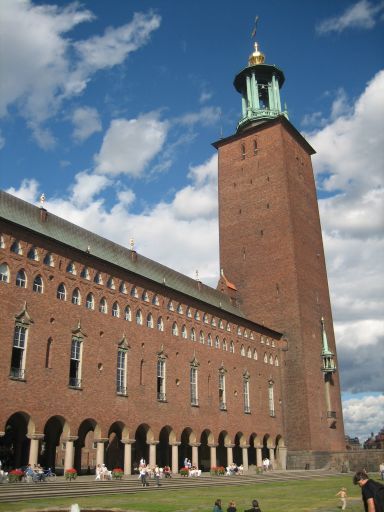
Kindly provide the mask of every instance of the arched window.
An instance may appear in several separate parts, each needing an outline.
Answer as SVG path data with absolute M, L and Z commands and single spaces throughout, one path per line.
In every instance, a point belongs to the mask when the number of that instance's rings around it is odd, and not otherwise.
M 37 275 L 34 280 L 33 283 L 33 288 L 32 288 L 34 292 L 42 294 L 43 292 L 43 280 L 41 276 L 42 275 Z
M 224 329 L 224 324 L 222 320 L 220 318 L 218 325 L 218 326 L 220 329 Z
M 57 289 L 57 295 L 56 293 L 57 299 L 65 301 L 66 299 L 66 289 L 64 283 L 60 283 Z
M 172 333 L 174 336 L 178 336 L 178 327 L 176 322 L 174 322 L 172 326 Z
M 124 317 L 126 321 L 131 321 L 132 317 L 131 313 L 131 309 L 129 305 L 128 304 L 125 308 Z
M 242 336 L 242 331 L 240 326 L 238 326 L 237 330 L 237 334 L 238 336 Z
M 240 355 L 243 356 L 245 356 L 245 349 L 243 345 L 241 345 L 240 351 Z
M 194 315 L 194 319 L 198 321 L 200 320 L 200 314 L 198 310 L 196 310 Z
M 216 327 L 216 320 L 214 316 L 212 316 L 211 322 L 211 326 L 214 327 Z
M 191 405 L 194 406 L 198 406 L 199 402 L 198 397 L 198 368 L 199 364 L 197 360 L 195 359 L 194 359 L 191 364 L 190 369 L 190 387 Z
M 244 338 L 248 338 L 248 332 L 245 328 L 244 332 L 243 336 L 244 334 Z
M 119 292 L 123 294 L 127 294 L 127 289 L 126 285 L 124 281 L 121 281 L 119 287 Z
M 119 347 L 118 350 L 117 355 L 116 390 L 117 394 L 123 395 L 127 395 L 127 358 L 128 350 L 123 347 Z
M 271 417 L 274 417 L 275 415 L 274 396 L 274 383 L 271 379 L 268 384 L 268 393 L 269 409 L 269 413 Z
M 226 326 L 226 330 L 227 332 L 231 332 L 231 326 L 229 322 L 227 322 Z
M 230 353 L 234 353 L 235 352 L 235 348 L 233 340 L 232 342 L 231 340 L 229 349 Z
M 29 249 L 27 256 L 28 259 L 35 261 L 39 261 L 39 257 L 37 249 L 33 246 Z
M 250 339 L 253 340 L 254 340 L 254 335 L 252 331 L 250 333 Z
M 25 375 L 26 356 L 26 352 L 28 336 L 28 325 L 17 322 L 15 326 L 14 333 L 11 361 L 10 376 L 15 379 L 24 379 Z
M 178 304 L 177 309 L 177 313 L 181 315 L 182 313 L 183 315 L 183 308 L 182 304 Z
M 113 277 L 110 276 L 108 279 L 107 283 L 107 287 L 112 290 L 115 290 L 115 285 Z
M 81 296 L 79 288 L 75 288 L 73 291 L 72 296 L 72 304 L 76 305 L 80 305 L 81 303 Z
M 168 307 L 167 305 L 169 311 L 174 311 L 174 306 L 172 301 L 171 299 L 168 303 Z
M 275 357 L 275 362 L 274 363 L 277 368 L 279 365 L 278 357 L 276 355 Z
M 10 279 L 10 273 L 8 265 L 6 263 L 2 263 L 0 266 L 0 282 L 4 282 L 8 283 Z
M 190 336 L 191 341 L 196 341 L 196 333 L 195 328 L 192 327 L 191 329 Z
M 103 281 L 102 276 L 100 272 L 98 272 L 95 274 L 94 281 L 95 283 L 101 285 L 103 284 Z
M 136 287 L 134 285 L 131 290 L 130 295 L 135 298 L 138 298 L 138 291 Z
M 222 365 L 219 369 L 219 384 L 218 388 L 219 396 L 219 409 L 221 410 L 225 410 L 227 409 L 226 400 L 226 371 L 225 369 Z
M 147 291 L 145 289 L 142 294 L 142 300 L 146 302 L 149 302 L 149 296 Z
M 216 336 L 215 339 L 215 348 L 220 349 L 220 341 L 218 336 Z
M 147 316 L 147 327 L 149 328 L 153 328 L 154 326 L 153 317 L 151 313 L 150 312 Z
M 136 324 L 138 325 L 142 325 L 143 321 L 142 313 L 140 309 L 139 308 L 136 312 Z
M 268 363 L 268 358 L 267 353 L 264 353 L 264 360 L 263 358 L 264 362 L 264 363 Z
M 188 318 L 192 318 L 192 314 L 191 309 L 190 307 L 187 307 L 186 314 Z
M 207 346 L 212 347 L 212 338 L 211 334 L 208 334 L 207 341 Z
M 249 373 L 246 371 L 243 375 L 243 400 L 244 412 L 248 414 L 251 412 L 250 405 L 249 379 L 250 379 Z
M 90 274 L 89 270 L 85 265 L 82 269 L 80 276 L 82 278 L 88 280 L 90 279 Z
M 202 345 L 203 344 L 205 343 L 205 339 L 203 331 L 200 331 L 199 337 L 199 341 Z
M 152 304 L 158 306 L 159 306 L 160 303 L 159 298 L 157 294 L 155 294 L 152 299 Z
M 253 358 L 254 360 L 258 360 L 258 356 L 257 351 L 258 350 L 254 349 L 253 354 Z
M 252 358 L 252 352 L 250 347 L 248 347 L 247 352 L 247 356 L 248 358 Z
M 75 336 L 72 337 L 70 360 L 69 381 L 69 386 L 75 388 L 81 388 L 82 358 L 82 338 Z
M 89 292 L 86 298 L 86 304 L 85 304 L 87 309 L 94 310 L 95 303 L 93 294 Z
M 181 332 L 182 338 L 187 339 L 188 337 L 187 329 L 185 325 L 183 325 L 182 328 Z
M 203 318 L 203 323 L 208 324 L 209 322 L 208 316 L 207 313 L 204 313 Z
M 112 316 L 116 318 L 120 317 L 120 308 L 118 302 L 114 302 L 112 308 Z
M 269 360 L 269 364 L 272 365 L 274 364 L 274 360 L 272 355 L 270 353 Z
M 43 262 L 46 265 L 52 267 L 54 267 L 54 259 L 52 254 L 48 252 L 45 256 Z
M 164 323 L 162 317 L 160 316 L 157 321 L 157 328 L 158 330 L 163 332 L 164 330 Z
M 76 268 L 74 262 L 72 262 L 72 261 L 68 263 L 66 270 L 69 273 L 73 275 L 76 275 Z
M 160 401 L 166 401 L 166 362 L 165 357 L 159 357 L 157 363 L 157 399 Z
M 99 312 L 104 313 L 102 314 L 107 314 L 108 310 L 107 300 L 104 296 L 100 301 L 99 306 Z
M 16 254 L 21 255 L 23 254 L 20 242 L 17 240 L 15 240 L 12 244 L 10 250 L 12 252 Z
M 21 270 L 18 271 L 16 277 L 16 286 L 22 288 L 26 288 L 27 284 L 27 280 L 25 272 L 22 268 Z
M 223 351 L 227 351 L 228 350 L 227 347 L 227 343 L 226 339 L 224 339 L 222 345 Z

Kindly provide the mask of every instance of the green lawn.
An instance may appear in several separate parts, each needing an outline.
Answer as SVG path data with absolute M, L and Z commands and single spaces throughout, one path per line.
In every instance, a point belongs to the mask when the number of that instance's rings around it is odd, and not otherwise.
M 71 504 L 78 503 L 81 508 L 116 508 L 129 511 L 152 512 L 212 512 L 214 500 L 221 497 L 225 512 L 228 502 L 233 498 L 236 502 L 238 512 L 243 512 L 245 508 L 249 508 L 252 498 L 258 498 L 262 512 L 306 512 L 310 511 L 325 512 L 336 512 L 340 510 L 340 502 L 335 496 L 342 486 L 347 488 L 349 498 L 346 512 L 362 512 L 363 508 L 360 496 L 360 487 L 352 485 L 352 475 L 342 475 L 334 477 L 314 480 L 254 484 L 243 486 L 224 486 L 190 489 L 175 491 L 156 490 L 152 491 L 140 490 L 135 495 L 123 494 L 77 498 L 66 498 L 40 499 L 24 502 L 0 504 L 0 512 L 7 512 L 55 507 L 65 507 L 69 509 Z

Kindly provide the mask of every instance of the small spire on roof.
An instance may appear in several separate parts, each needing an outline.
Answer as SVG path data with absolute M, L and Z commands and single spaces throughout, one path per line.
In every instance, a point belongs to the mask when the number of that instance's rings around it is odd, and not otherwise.
M 46 197 L 44 193 L 42 193 L 40 197 L 40 208 L 44 208 L 44 203 L 46 199 Z
M 197 269 L 195 272 L 195 279 L 196 281 L 200 281 L 199 275 L 199 271 Z
M 134 251 L 134 240 L 132 237 L 130 240 L 130 250 L 133 251 Z

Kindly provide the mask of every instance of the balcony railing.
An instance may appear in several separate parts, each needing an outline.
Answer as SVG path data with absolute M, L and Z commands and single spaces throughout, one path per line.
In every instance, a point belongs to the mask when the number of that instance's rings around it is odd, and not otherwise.
M 23 380 L 25 379 L 25 370 L 21 368 L 15 368 L 11 367 L 10 372 L 10 378 L 14 379 Z
M 81 379 L 72 377 L 70 377 L 69 380 L 69 387 L 74 388 L 81 388 Z

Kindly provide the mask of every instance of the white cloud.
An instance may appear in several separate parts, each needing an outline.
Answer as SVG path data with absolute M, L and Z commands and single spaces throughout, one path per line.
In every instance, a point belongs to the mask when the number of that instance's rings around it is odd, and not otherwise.
M 36 203 L 38 200 L 39 183 L 34 179 L 24 179 L 18 189 L 11 187 L 7 190 L 7 192 L 25 201 L 32 203 Z
M 103 141 L 100 151 L 95 157 L 96 167 L 96 172 L 112 175 L 117 175 L 122 173 L 130 175 L 134 177 L 140 177 L 143 173 L 147 165 L 159 152 L 162 148 L 165 141 L 168 129 L 168 123 L 165 121 L 160 121 L 158 113 L 149 113 L 135 119 L 116 119 L 112 121 Z
M 77 141 L 81 142 L 87 139 L 93 134 L 102 130 L 102 127 L 99 115 L 96 109 L 91 107 L 80 107 L 75 109 L 72 115 L 72 122 L 74 126 L 73 136 Z
M 219 107 L 202 107 L 199 112 L 194 112 L 188 113 L 180 117 L 175 119 L 174 121 L 183 125 L 192 126 L 198 123 L 202 124 L 204 126 L 211 125 L 215 123 L 220 119 L 221 111 Z
M 384 424 L 384 395 L 378 396 L 367 396 L 360 398 L 354 398 L 343 401 L 343 409 L 345 429 L 346 433 L 353 436 L 358 436 L 361 442 L 365 441 L 370 436 L 371 432 L 377 434 Z
M 0 151 L 5 145 L 5 143 L 6 141 L 2 134 L 1 129 L 0 132 Z
M 80 23 L 93 21 L 94 15 L 76 2 L 61 7 L 50 5 L 35 5 L 29 0 L 3 0 L 1 6 L 2 10 L 0 21 L 1 46 L 8 49 L 2 56 L 2 79 L 0 101 L 0 116 L 6 116 L 9 106 L 16 105 L 20 116 L 25 118 L 38 144 L 45 149 L 53 147 L 55 139 L 42 125 L 46 120 L 56 115 L 63 102 L 83 92 L 95 71 L 122 63 L 130 53 L 146 43 L 152 31 L 160 26 L 160 17 L 152 13 L 144 14 L 136 13 L 131 22 L 117 28 L 110 28 L 101 36 L 95 36 L 83 41 L 74 41 L 65 35 Z
M 81 206 L 87 205 L 93 200 L 95 196 L 101 192 L 106 188 L 112 184 L 112 183 L 107 177 L 90 173 L 85 171 L 78 173 L 75 177 L 75 183 L 71 189 L 72 193 L 72 200 L 76 206 L 83 207 Z
M 323 21 L 317 25 L 316 29 L 319 34 L 325 34 L 331 32 L 341 32 L 349 28 L 371 29 L 376 25 L 376 20 L 384 10 L 384 2 L 380 2 L 377 4 L 372 3 L 367 0 L 360 0 L 360 1 L 346 9 L 343 14 Z

